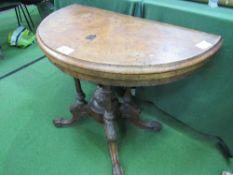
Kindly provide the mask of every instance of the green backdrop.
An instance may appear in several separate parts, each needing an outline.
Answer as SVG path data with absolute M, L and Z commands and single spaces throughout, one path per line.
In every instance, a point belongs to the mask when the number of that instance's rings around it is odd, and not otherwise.
M 55 8 L 58 9 L 65 6 L 75 3 L 81 4 L 84 5 L 92 6 L 100 8 L 117 12 L 129 15 L 133 15 L 136 13 L 135 9 L 136 11 L 139 1 L 140 0 L 55 0 Z
M 210 8 L 205 4 L 175 0 L 165 0 L 161 1 L 157 0 L 145 0 L 143 6 L 142 17 L 155 20 L 195 29 L 220 35 L 224 38 L 224 43 L 219 53 L 202 69 L 197 73 L 189 77 L 177 82 L 165 85 L 154 87 L 141 88 L 137 92 L 140 97 L 151 101 L 163 110 L 195 129 L 207 134 L 221 137 L 228 146 L 232 154 L 233 150 L 233 126 L 233 80 L 232 76 L 233 68 L 233 48 L 232 50 L 233 42 L 233 10 L 229 8 L 224 8 L 222 7 L 214 9 Z

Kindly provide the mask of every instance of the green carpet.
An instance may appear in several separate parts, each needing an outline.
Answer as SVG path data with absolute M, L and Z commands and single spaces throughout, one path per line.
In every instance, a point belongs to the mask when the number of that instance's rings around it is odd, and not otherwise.
M 103 126 L 89 118 L 73 127 L 56 129 L 50 121 L 56 116 L 65 116 L 69 117 L 68 107 L 74 100 L 75 92 L 72 78 L 64 74 L 44 59 L 19 72 L 0 81 L 0 97 L 1 101 L 0 110 L 0 174 L 5 175 L 61 175 L 65 174 L 74 175 L 107 175 L 111 174 L 111 164 L 107 149 Z M 153 175 L 157 174 L 166 175 L 220 175 L 223 170 L 228 170 L 230 166 L 215 147 L 179 129 L 175 129 L 174 125 L 163 119 L 163 130 L 159 133 L 153 133 L 127 125 L 127 131 L 120 134 L 120 158 L 126 175 Z M 142 103 L 142 118 L 153 119 L 158 115 L 156 110 L 148 104 Z M 89 99 L 95 87 L 92 84 L 85 82 L 83 86 Z
M 9 32 L 14 30 L 17 28 L 18 24 L 17 23 L 17 19 L 14 10 L 9 10 L 0 13 L 0 45 L 2 45 L 2 49 L 4 57 L 4 59 L 0 59 L 0 76 L 2 76 L 11 71 L 43 55 L 42 51 L 38 48 L 36 43 L 35 43 L 27 48 L 20 48 L 12 47 L 7 44 L 7 37 Z M 41 20 L 37 8 L 34 6 L 29 6 L 29 11 L 33 20 L 34 24 L 37 26 Z M 26 23 L 25 26 L 27 27 Z
M 74 175 L 107 175 L 111 174 L 111 163 L 106 143 L 103 126 L 88 118 L 84 120 L 74 127 L 57 129 L 52 124 L 51 120 L 56 116 L 70 116 L 68 109 L 70 104 L 74 101 L 75 94 L 75 90 L 72 78 L 64 74 L 48 62 L 46 58 L 0 81 L 0 175 L 61 175 L 65 174 Z M 147 119 L 159 119 L 163 124 L 163 130 L 159 133 L 153 133 L 139 129 L 127 123 L 127 132 L 120 132 L 120 158 L 126 175 L 161 175 L 221 175 L 222 170 L 228 170 L 232 169 L 233 161 L 229 164 L 214 146 L 206 140 L 187 130 L 156 109 L 152 105 L 141 102 L 142 111 L 142 118 Z M 5 60 L 0 60 L 0 76 L 5 74 L 43 55 L 36 43 L 25 49 L 21 49 L 9 47 L 6 43 L 7 33 L 17 27 L 16 17 L 13 11 L 8 11 L 0 14 L 0 42 L 3 46 L 3 51 L 5 56 Z M 87 98 L 90 98 L 96 86 L 84 81 L 83 86 L 87 94 Z M 34 21 L 37 25 L 40 20 L 38 12 L 33 5 L 30 9 Z

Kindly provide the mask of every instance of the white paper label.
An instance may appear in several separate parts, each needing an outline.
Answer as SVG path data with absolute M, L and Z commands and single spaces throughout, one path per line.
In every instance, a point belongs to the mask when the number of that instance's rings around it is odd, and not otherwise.
M 212 44 L 204 40 L 200 42 L 195 45 L 197 47 L 203 50 L 210 48 L 212 45 Z
M 134 96 L 136 95 L 136 89 L 135 88 L 131 88 L 131 95 Z
M 62 46 L 56 49 L 57 51 L 67 55 L 71 54 L 71 53 L 75 50 L 67 46 Z
M 211 8 L 215 8 L 218 7 L 218 0 L 209 0 L 208 4 Z

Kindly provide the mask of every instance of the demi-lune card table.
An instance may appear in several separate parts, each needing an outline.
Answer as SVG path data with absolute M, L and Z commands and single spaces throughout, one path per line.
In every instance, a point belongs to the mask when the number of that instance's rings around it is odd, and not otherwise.
M 171 82 L 182 78 L 192 73 L 199 68 L 211 58 L 219 49 L 222 43 L 221 37 L 215 35 L 194 30 L 158 22 L 143 19 L 115 13 L 95 8 L 78 5 L 72 5 L 54 12 L 42 21 L 37 30 L 37 39 L 40 46 L 50 61 L 64 72 L 74 77 L 77 94 L 77 100 L 71 107 L 72 119 L 66 119 L 60 118 L 52 120 L 56 127 L 60 127 L 70 125 L 78 122 L 81 117 L 90 116 L 104 124 L 112 162 L 113 175 L 123 175 L 123 173 L 118 156 L 117 139 L 117 135 L 115 127 L 115 122 L 120 118 L 124 119 L 138 126 L 155 132 L 160 131 L 161 127 L 160 123 L 156 121 L 144 121 L 139 118 L 139 114 L 140 110 L 133 100 L 131 92 L 131 87 L 157 85 Z M 85 99 L 85 95 L 81 87 L 80 79 L 90 81 L 97 84 L 97 88 L 92 98 L 88 103 Z M 125 92 L 121 98 L 113 93 L 113 87 L 124 87 Z

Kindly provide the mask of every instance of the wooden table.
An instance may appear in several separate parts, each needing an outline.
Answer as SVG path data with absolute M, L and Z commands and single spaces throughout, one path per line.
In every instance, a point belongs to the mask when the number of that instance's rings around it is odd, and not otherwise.
M 115 119 L 120 117 L 125 119 L 140 127 L 154 131 L 159 131 L 162 125 L 157 121 L 146 122 L 139 119 L 139 109 L 132 99 L 131 91 L 131 87 L 156 85 L 171 82 L 184 77 L 192 73 L 209 60 L 211 56 L 217 52 L 222 43 L 222 37 L 206 33 L 163 23 L 156 22 L 128 16 L 94 8 L 77 5 L 73 5 L 57 11 L 47 17 L 39 26 L 37 32 L 38 43 L 50 61 L 64 72 L 69 74 L 74 77 L 78 96 L 75 104 L 71 106 L 70 110 L 73 115 L 72 119 L 54 119 L 55 126 L 60 127 L 73 124 L 78 121 L 82 116 L 92 116 L 98 121 L 104 123 L 107 138 L 111 157 L 114 175 L 122 175 L 123 173 L 118 157 L 117 144 L 117 134 L 115 128 Z M 92 99 L 87 103 L 85 99 L 85 95 L 81 87 L 79 79 L 90 80 L 98 85 Z M 125 87 L 125 93 L 123 97 L 123 102 L 120 103 L 117 96 L 112 93 L 112 86 Z

